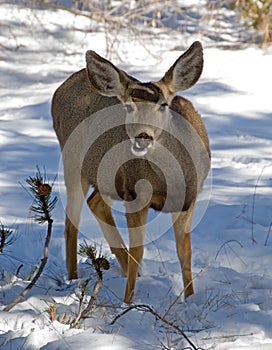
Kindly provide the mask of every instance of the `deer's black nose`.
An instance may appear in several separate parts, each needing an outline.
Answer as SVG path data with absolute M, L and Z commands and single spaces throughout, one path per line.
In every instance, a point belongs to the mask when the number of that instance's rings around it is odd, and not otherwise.
M 143 150 L 149 147 L 150 145 L 153 141 L 153 137 L 144 132 L 142 133 L 141 133 L 135 137 L 135 143 L 134 147 L 139 150 Z

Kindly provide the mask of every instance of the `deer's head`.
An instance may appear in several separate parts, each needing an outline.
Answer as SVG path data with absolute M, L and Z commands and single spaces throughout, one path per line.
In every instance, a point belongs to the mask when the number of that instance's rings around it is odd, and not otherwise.
M 109 97 L 114 96 L 118 98 L 125 108 L 126 114 L 126 127 L 128 135 L 132 143 L 131 149 L 134 156 L 144 156 L 148 151 L 154 147 L 171 116 L 171 104 L 176 92 L 188 89 L 197 82 L 202 72 L 203 66 L 203 56 L 202 47 L 199 42 L 195 42 L 191 46 L 183 55 L 181 55 L 165 74 L 163 78 L 156 82 L 143 83 L 133 78 L 123 71 L 119 69 L 110 62 L 97 54 L 93 51 L 87 51 L 86 56 L 88 76 L 93 87 L 101 94 Z

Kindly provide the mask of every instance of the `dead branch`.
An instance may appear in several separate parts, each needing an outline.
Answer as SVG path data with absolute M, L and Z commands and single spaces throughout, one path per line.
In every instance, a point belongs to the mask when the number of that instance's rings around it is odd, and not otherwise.
M 86 291 L 88 284 L 90 280 L 91 279 L 87 279 L 82 283 L 81 288 L 81 293 L 79 299 L 79 304 L 78 311 L 77 315 L 71 323 L 71 327 L 76 327 L 76 326 L 82 317 L 83 308 L 83 304 L 86 293 Z
M 136 309 L 136 310 L 151 313 L 155 318 L 159 320 L 163 323 L 166 324 L 175 330 L 180 334 L 181 334 L 183 338 L 187 341 L 194 350 L 200 350 L 202 349 L 196 347 L 194 344 L 185 333 L 182 329 L 181 329 L 172 321 L 167 320 L 166 318 L 162 316 L 150 306 L 145 304 L 135 304 L 137 305 L 132 305 L 127 307 L 124 311 L 117 315 L 109 325 L 113 325 L 119 318 L 123 316 L 130 311 Z
M 82 313 L 82 318 L 86 318 L 91 311 L 93 307 L 95 302 L 97 299 L 99 290 L 102 285 L 102 279 L 100 278 L 98 278 L 98 280 L 95 285 L 93 291 L 92 295 L 87 306 Z

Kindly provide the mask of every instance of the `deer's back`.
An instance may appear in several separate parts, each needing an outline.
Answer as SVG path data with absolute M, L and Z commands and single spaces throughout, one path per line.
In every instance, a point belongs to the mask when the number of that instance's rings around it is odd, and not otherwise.
M 56 91 L 53 97 L 52 104 L 53 125 L 62 149 L 63 148 L 68 138 L 78 125 L 84 120 L 88 118 L 93 114 L 101 110 L 106 107 L 112 106 L 120 103 L 116 97 L 109 97 L 103 96 L 94 89 L 89 81 L 87 74 L 86 69 L 82 69 L 69 77 Z

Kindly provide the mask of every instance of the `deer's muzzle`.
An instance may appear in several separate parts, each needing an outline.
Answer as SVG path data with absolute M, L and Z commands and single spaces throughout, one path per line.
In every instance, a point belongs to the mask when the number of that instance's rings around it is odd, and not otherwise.
M 147 153 L 148 149 L 148 148 L 152 147 L 152 146 L 154 142 L 153 137 L 149 135 L 146 133 L 140 133 L 139 135 L 135 136 L 132 147 L 131 149 L 133 154 L 136 156 L 143 156 Z

